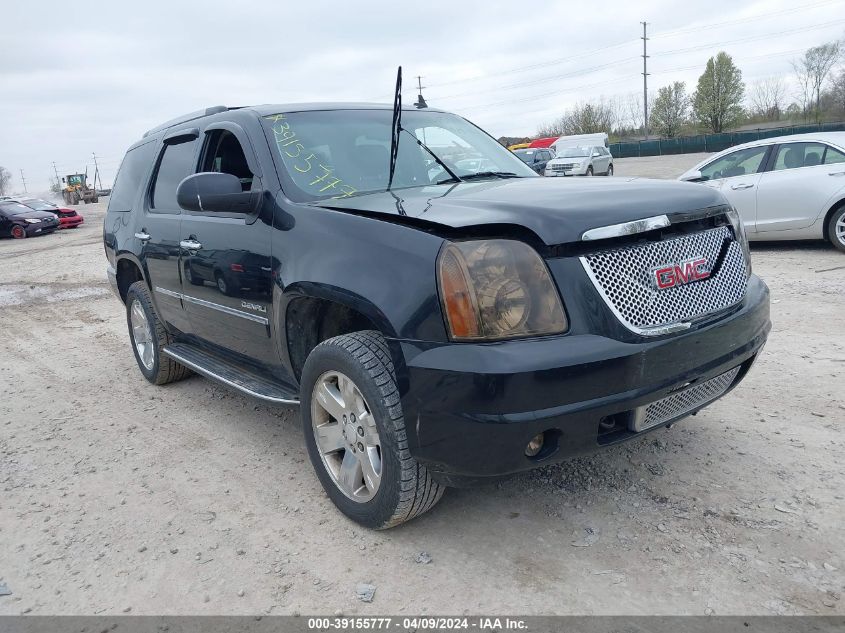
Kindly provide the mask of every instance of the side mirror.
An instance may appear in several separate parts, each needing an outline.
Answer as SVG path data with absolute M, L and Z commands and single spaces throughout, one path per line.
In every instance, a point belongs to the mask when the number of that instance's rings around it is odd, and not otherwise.
M 240 180 L 232 174 L 213 172 L 204 172 L 188 176 L 179 183 L 176 194 L 177 202 L 181 208 L 189 211 L 208 212 L 252 213 L 257 210 L 260 194 L 255 192 L 246 192 L 242 191 Z
M 703 178 L 700 170 L 694 170 L 696 171 L 689 172 L 681 176 L 680 180 L 688 182 L 694 182 L 701 181 Z

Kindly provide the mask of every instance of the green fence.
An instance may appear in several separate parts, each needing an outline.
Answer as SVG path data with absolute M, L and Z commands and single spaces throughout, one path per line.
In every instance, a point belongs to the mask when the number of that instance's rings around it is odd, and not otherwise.
M 638 157 L 706 152 L 717 152 L 736 145 L 761 139 L 792 134 L 819 132 L 841 131 L 845 130 L 845 121 L 828 123 L 800 125 L 782 127 L 680 137 L 668 139 L 643 140 L 636 142 L 610 143 L 609 149 L 614 158 Z

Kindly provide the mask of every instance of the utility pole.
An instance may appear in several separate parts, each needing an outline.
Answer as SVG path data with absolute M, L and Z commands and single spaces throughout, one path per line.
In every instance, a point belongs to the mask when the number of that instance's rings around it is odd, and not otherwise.
M 28 192 L 26 185 L 26 181 L 24 175 L 24 173 L 22 169 L 20 169 L 21 178 L 23 185 L 25 193 L 29 193 Z
M 641 23 L 643 27 L 643 35 L 641 39 L 643 40 L 643 52 L 642 56 L 643 60 L 643 105 L 644 117 L 643 126 L 645 139 L 648 139 L 649 134 L 648 117 L 648 97 L 647 78 L 648 74 L 647 69 L 647 60 L 649 56 L 647 54 L 647 43 L 648 39 L 647 34 L 647 22 L 643 21 Z
M 60 180 L 60 179 L 55 161 L 53 161 L 52 164 L 54 171 L 56 179 L 56 184 L 59 189 L 61 189 Z
M 102 189 L 102 183 L 99 174 L 96 153 L 92 152 L 93 159 L 95 164 L 95 173 L 93 181 L 94 181 L 94 187 L 95 191 L 98 187 L 97 186 L 98 179 L 100 179 L 100 189 Z

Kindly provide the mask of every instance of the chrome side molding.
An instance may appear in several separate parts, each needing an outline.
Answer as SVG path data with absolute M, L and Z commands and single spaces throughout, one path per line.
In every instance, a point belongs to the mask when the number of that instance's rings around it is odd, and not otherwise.
M 660 215 L 633 221 L 591 229 L 583 233 L 581 237 L 581 241 L 592 241 L 642 233 L 656 229 L 668 227 L 671 223 L 667 215 Z

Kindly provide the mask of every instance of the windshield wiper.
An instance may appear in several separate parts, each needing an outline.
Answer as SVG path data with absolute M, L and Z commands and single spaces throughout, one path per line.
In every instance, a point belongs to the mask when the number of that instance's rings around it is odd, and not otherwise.
M 401 127 L 400 131 L 405 132 L 425 151 L 433 158 L 435 162 L 439 165 L 449 174 L 450 178 L 439 181 L 434 184 L 443 184 L 451 182 L 461 182 L 461 179 L 426 145 L 422 141 L 409 131 Z
M 402 105 L 401 100 L 402 72 L 402 68 L 400 65 L 398 68 L 394 98 L 394 103 L 392 119 L 389 176 L 387 187 L 388 192 L 392 185 L 398 152 L 399 135 L 401 131 L 401 117 Z
M 462 181 L 471 180 L 479 178 L 490 178 L 492 177 L 504 179 L 511 178 L 519 178 L 523 177 L 512 172 L 492 171 L 483 171 L 462 176 Z

